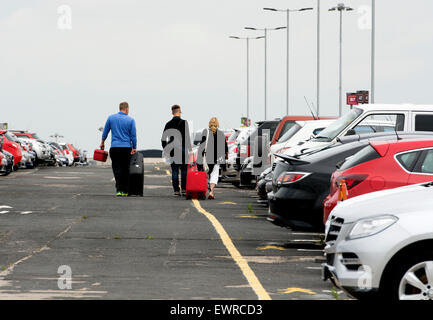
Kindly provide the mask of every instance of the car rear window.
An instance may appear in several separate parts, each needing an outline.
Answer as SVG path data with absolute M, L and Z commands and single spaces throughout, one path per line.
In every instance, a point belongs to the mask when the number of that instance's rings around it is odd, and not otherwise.
M 368 145 L 368 146 L 362 149 L 357 153 L 345 161 L 340 168 L 341 171 L 343 171 L 354 167 L 361 164 L 380 158 L 380 156 L 378 152 L 370 145 Z
M 411 172 L 413 169 L 416 161 L 421 151 L 417 151 L 413 152 L 410 152 L 402 154 L 401 154 L 396 157 L 398 162 L 403 166 L 406 170 Z

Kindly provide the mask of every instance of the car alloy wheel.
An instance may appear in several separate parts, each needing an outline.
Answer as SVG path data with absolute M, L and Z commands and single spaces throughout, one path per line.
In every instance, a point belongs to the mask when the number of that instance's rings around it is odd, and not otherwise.
M 433 261 L 424 261 L 413 266 L 406 272 L 400 282 L 399 291 L 399 300 L 433 300 Z

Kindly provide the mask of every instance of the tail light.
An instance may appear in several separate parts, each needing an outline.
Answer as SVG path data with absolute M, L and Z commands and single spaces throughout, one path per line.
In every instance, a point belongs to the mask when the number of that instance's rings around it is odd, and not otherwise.
M 235 154 L 239 153 L 238 152 L 238 147 L 235 147 L 233 151 L 234 151 Z
M 293 172 L 286 172 L 284 173 L 283 173 L 278 177 L 277 182 L 278 185 L 287 185 L 292 184 L 301 180 L 307 177 L 311 173 Z
M 337 187 L 339 187 L 342 180 L 346 180 L 345 181 L 347 187 L 347 190 L 350 190 L 361 183 L 366 179 L 368 178 L 368 175 L 346 175 L 348 176 L 343 176 L 339 177 L 336 181 Z

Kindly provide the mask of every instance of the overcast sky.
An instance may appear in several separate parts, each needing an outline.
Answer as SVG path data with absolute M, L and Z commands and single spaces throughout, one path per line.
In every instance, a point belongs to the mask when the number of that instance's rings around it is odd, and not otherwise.
M 159 148 L 162 127 L 170 118 L 170 105 L 181 104 L 184 118 L 192 121 L 195 129 L 204 127 L 211 116 L 217 116 L 223 128 L 239 127 L 241 116 L 246 116 L 245 89 L 245 42 L 229 39 L 230 35 L 262 35 L 258 32 L 243 30 L 245 26 L 262 27 L 286 26 L 285 14 L 262 11 L 263 7 L 291 8 L 316 7 L 317 0 L 68 0 L 14 0 L 0 2 L 0 122 L 8 122 L 12 128 L 35 131 L 44 139 L 57 132 L 82 149 L 92 150 L 99 146 L 100 134 L 97 130 L 111 113 L 117 112 L 120 101 L 130 102 L 132 116 L 136 119 L 140 149 Z M 377 0 L 377 71 L 376 103 L 416 103 L 433 104 L 432 76 L 433 72 L 433 0 Z M 301 115 L 309 113 L 303 98 L 316 102 L 316 11 L 292 14 L 291 33 L 291 97 L 292 114 Z M 344 91 L 370 90 L 370 30 L 364 28 L 362 6 L 369 5 L 371 0 L 349 0 L 344 3 L 356 9 L 344 15 Z M 340 1 L 321 0 L 322 12 L 322 71 L 321 114 L 333 116 L 338 114 L 338 13 L 326 11 Z M 271 119 L 285 114 L 285 78 L 286 32 L 282 30 L 269 34 L 268 114 Z M 251 113 L 253 120 L 262 120 L 264 116 L 264 41 L 258 40 L 251 44 Z M 71 29 L 64 29 L 67 15 L 58 10 L 64 4 L 71 9 Z

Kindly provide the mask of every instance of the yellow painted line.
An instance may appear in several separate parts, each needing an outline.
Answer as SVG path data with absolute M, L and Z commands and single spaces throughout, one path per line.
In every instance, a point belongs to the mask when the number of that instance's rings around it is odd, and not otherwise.
M 217 204 L 228 205 L 235 205 L 238 203 L 232 202 L 220 202 Z
M 171 174 L 169 170 L 166 170 L 166 172 L 167 176 L 171 176 Z
M 238 216 L 238 218 L 243 218 L 254 219 L 258 219 L 259 217 L 258 216 L 246 215 L 244 216 Z
M 312 290 L 300 288 L 288 288 L 286 289 L 280 289 L 279 292 L 281 294 L 290 294 L 298 292 L 300 293 L 304 293 L 312 295 L 314 295 L 317 293 L 312 291 Z
M 260 282 L 257 277 L 253 271 L 250 267 L 247 261 L 240 253 L 234 245 L 231 239 L 219 221 L 213 215 L 202 208 L 198 200 L 192 200 L 195 207 L 198 211 L 208 218 L 219 235 L 225 246 L 229 252 L 232 258 L 236 263 L 238 265 L 249 284 L 256 294 L 260 300 L 271 300 L 271 298 Z
M 283 247 L 279 246 L 273 246 L 267 245 L 269 246 L 265 246 L 257 247 L 257 250 L 278 250 L 282 251 L 287 250 Z

